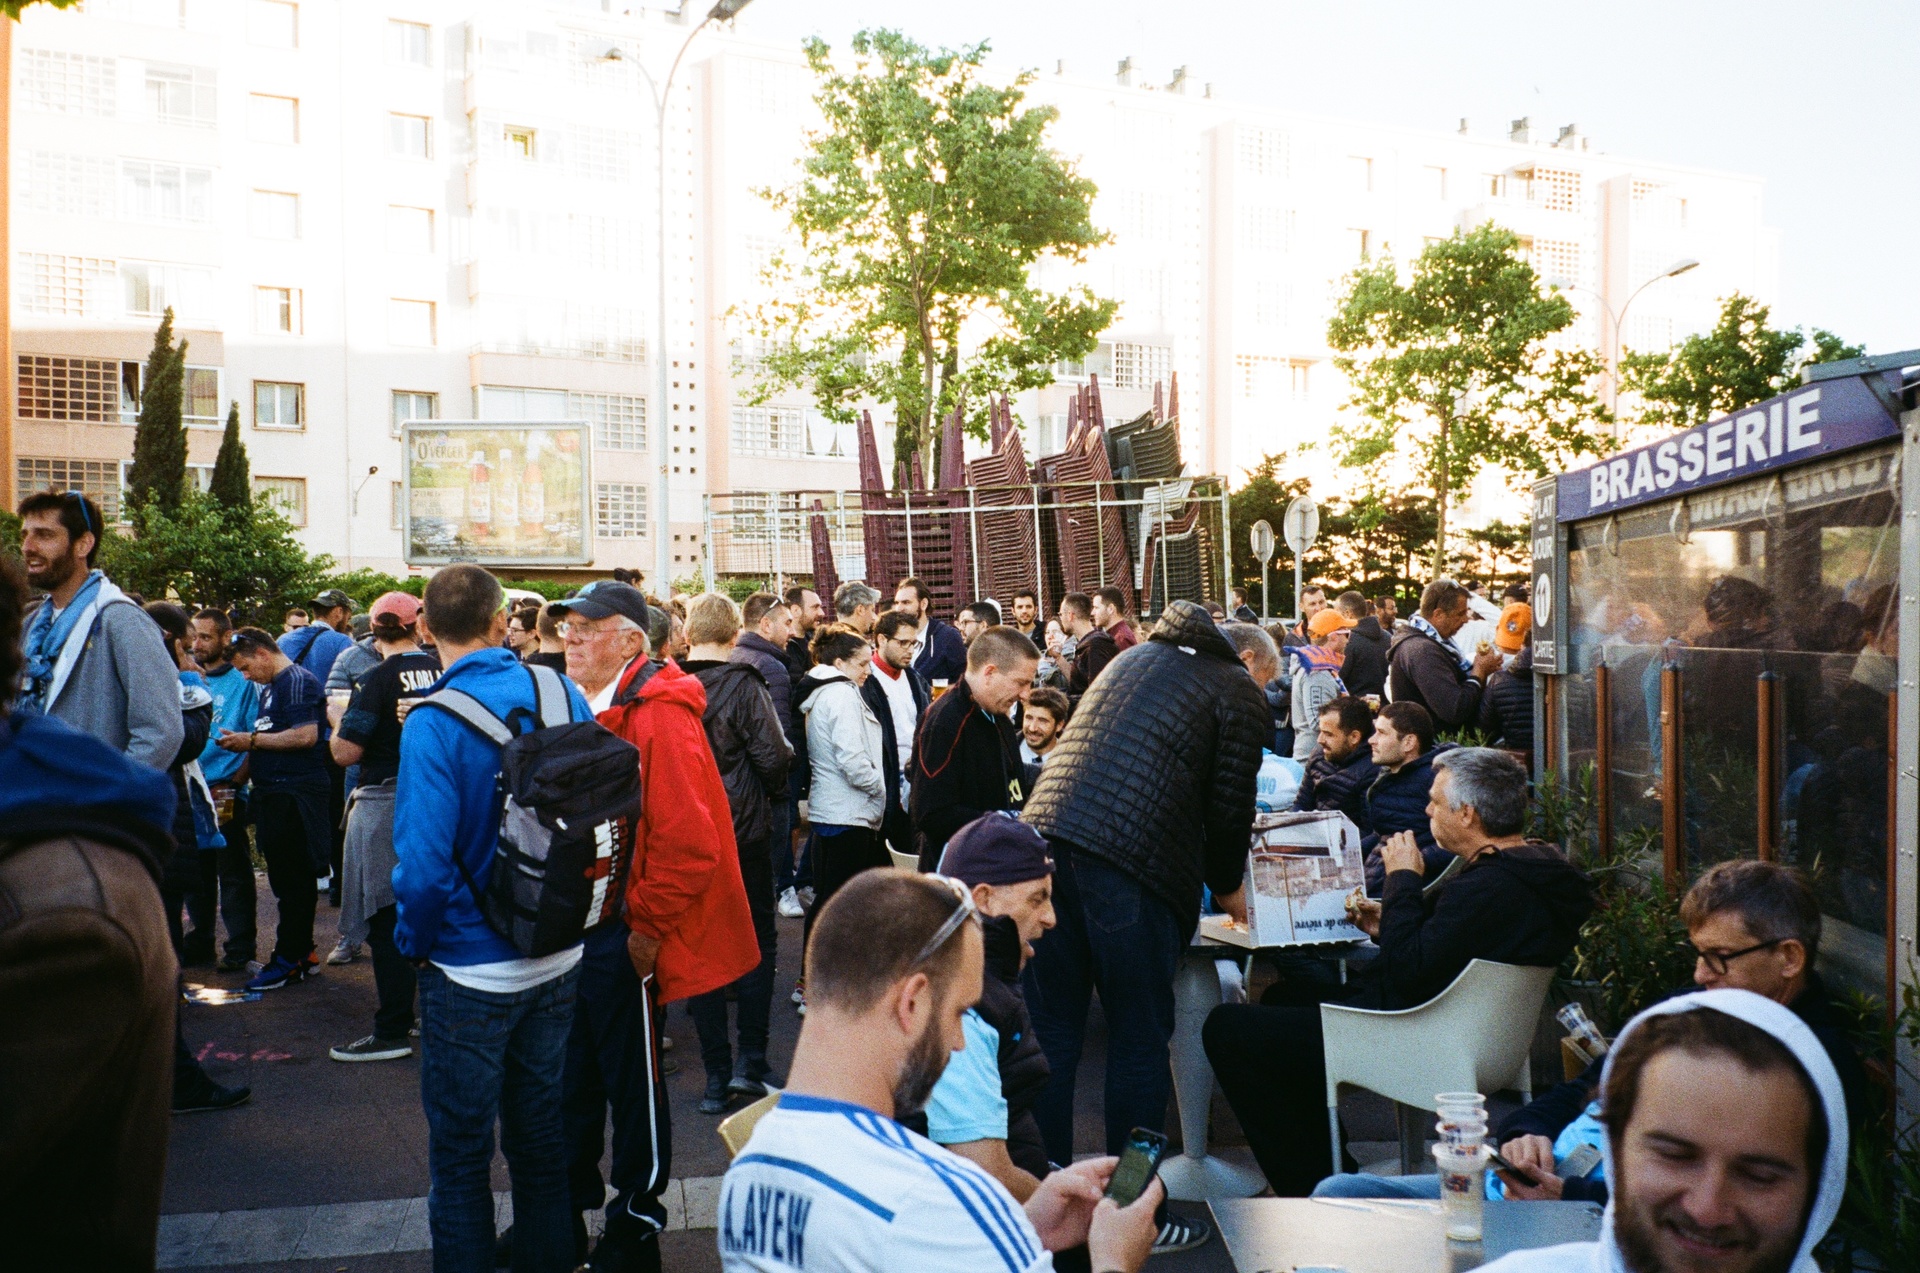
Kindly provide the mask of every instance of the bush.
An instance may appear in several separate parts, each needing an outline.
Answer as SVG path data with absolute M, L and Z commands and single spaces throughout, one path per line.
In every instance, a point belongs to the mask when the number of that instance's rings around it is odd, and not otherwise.
M 1846 1198 L 1835 1227 L 1838 1234 L 1866 1257 L 1829 1266 L 1885 1270 L 1920 1267 L 1920 1120 L 1909 1111 L 1904 1117 L 1890 1094 L 1903 1086 L 1911 1087 L 1920 1077 L 1903 1059 L 1920 1053 L 1920 994 L 1911 978 L 1902 989 L 1901 1007 L 1889 1025 L 1884 1003 L 1870 996 L 1858 996 L 1851 1004 L 1864 1060 L 1887 1082 L 1869 1084 L 1869 1109 L 1853 1120 L 1855 1129 Z
M 190 491 L 175 512 L 153 505 L 144 510 L 141 534 L 132 537 L 109 532 L 101 544 L 99 564 L 118 585 L 153 599 L 176 597 L 184 604 L 217 606 L 236 610 L 250 622 L 276 620 L 288 606 L 308 605 L 333 565 L 331 557 L 306 553 L 289 522 L 267 495 L 261 495 L 244 515 L 224 509 L 208 495 Z

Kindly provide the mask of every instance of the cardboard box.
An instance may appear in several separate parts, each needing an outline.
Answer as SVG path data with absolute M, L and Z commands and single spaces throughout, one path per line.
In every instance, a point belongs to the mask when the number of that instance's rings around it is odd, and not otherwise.
M 1361 837 L 1354 823 L 1339 811 L 1260 813 L 1255 820 L 1246 878 L 1248 926 L 1242 930 L 1219 915 L 1203 918 L 1202 935 L 1236 945 L 1262 948 L 1363 941 L 1367 935 L 1351 923 L 1345 909 L 1347 897 L 1365 881 Z

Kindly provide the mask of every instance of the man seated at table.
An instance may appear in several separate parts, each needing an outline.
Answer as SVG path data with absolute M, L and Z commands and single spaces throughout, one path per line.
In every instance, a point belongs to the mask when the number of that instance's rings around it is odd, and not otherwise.
M 1360 904 L 1355 922 L 1379 943 L 1379 954 L 1345 985 L 1294 975 L 1268 991 L 1260 1004 L 1223 1005 L 1210 1013 L 1202 1032 L 1207 1055 L 1269 1183 L 1280 1196 L 1305 1196 L 1328 1171 L 1320 1002 L 1340 1002 L 1366 1009 L 1403 1009 L 1424 1003 L 1442 991 L 1474 958 L 1523 966 L 1554 967 L 1568 954 L 1594 902 L 1591 882 L 1553 845 L 1524 836 L 1528 774 L 1515 758 L 1491 748 L 1453 749 L 1437 757 L 1428 812 L 1435 840 L 1448 853 L 1464 859 L 1462 870 L 1440 890 L 1424 891 L 1426 865 L 1411 832 L 1397 832 L 1380 846 L 1386 869 L 1384 898 Z
M 1824 1047 L 1838 1075 L 1850 1109 L 1860 1110 L 1866 1093 L 1866 1074 L 1849 1036 L 1847 1024 L 1813 967 L 1823 924 L 1817 901 L 1804 876 L 1792 867 L 1754 860 L 1721 862 L 1702 875 L 1683 898 L 1680 912 L 1698 956 L 1693 980 L 1703 989 L 1743 989 L 1780 1003 L 1799 1017 Z M 1561 1083 L 1502 1120 L 1495 1139 L 1504 1158 L 1530 1174 L 1532 1184 L 1501 1174 L 1501 1191 L 1512 1199 L 1608 1202 L 1608 1189 L 1598 1154 L 1605 1133 L 1598 1115 L 1603 1063 L 1597 1061 L 1576 1079 Z M 1439 1198 L 1438 1176 L 1430 1174 L 1395 1178 L 1348 1173 L 1323 1180 L 1313 1193 L 1318 1197 Z
M 1426 873 L 1434 876 L 1450 862 L 1449 855 L 1435 843 L 1427 815 L 1430 789 L 1435 777 L 1436 758 L 1452 749 L 1452 744 L 1435 745 L 1435 726 L 1427 710 L 1416 702 L 1395 701 L 1380 708 L 1368 746 L 1378 772 L 1365 794 L 1365 821 L 1354 819 L 1362 829 L 1367 896 L 1380 898 L 1386 870 L 1380 852 L 1381 842 L 1400 831 L 1411 833 L 1425 861 Z
M 1368 790 L 1383 772 L 1374 762 L 1368 740 L 1375 730 L 1373 709 L 1363 699 L 1343 695 L 1323 705 L 1318 715 L 1318 749 L 1308 763 L 1293 807 L 1298 811 L 1337 810 L 1352 820 L 1364 837 L 1372 832 L 1367 810 Z
M 1817 1273 L 1812 1251 L 1825 1236 L 1841 1205 L 1848 1170 L 1848 1113 L 1840 1082 L 1825 1048 L 1800 1018 L 1778 1003 L 1741 990 L 1714 990 L 1670 999 L 1640 1014 L 1623 1031 L 1605 1066 L 1605 1119 L 1613 1188 L 1599 1240 L 1515 1251 L 1485 1267 L 1484 1273 L 1788 1273 Z

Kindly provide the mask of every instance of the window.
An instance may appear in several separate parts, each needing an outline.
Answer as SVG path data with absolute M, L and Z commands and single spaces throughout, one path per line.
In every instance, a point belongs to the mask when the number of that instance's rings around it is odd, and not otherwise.
M 1347 232 L 1349 240 L 1349 249 L 1352 259 L 1357 262 L 1363 262 L 1370 258 L 1370 230 L 1358 228 L 1350 228 Z
M 501 295 L 483 297 L 475 307 L 476 348 L 484 351 L 629 362 L 644 361 L 646 349 L 640 312 L 633 309 L 527 297 Z
M 1289 175 L 1290 159 L 1290 139 L 1287 133 L 1278 129 L 1259 127 L 1246 127 L 1238 130 L 1236 138 L 1236 150 L 1239 169 L 1247 175 L 1268 178 L 1284 178 Z
M 436 344 L 436 306 L 432 301 L 393 299 L 389 303 L 389 343 L 411 346 L 432 346 Z
M 1438 166 L 1425 166 L 1422 173 L 1426 197 L 1436 201 L 1444 201 L 1447 197 L 1447 168 Z
M 503 129 L 503 139 L 507 152 L 514 157 L 530 160 L 536 159 L 535 139 L 537 131 L 529 127 L 514 125 L 506 125 Z
M 15 302 L 25 314 L 73 317 L 106 316 L 112 305 L 112 282 L 117 272 L 117 262 L 107 259 L 41 253 L 23 252 L 18 255 L 18 272 L 14 282 Z
M 113 116 L 117 109 L 117 72 L 115 59 L 60 51 L 20 50 L 17 73 L 20 106 L 28 110 L 95 116 Z
M 598 448 L 618 450 L 643 450 L 646 445 L 646 398 L 629 395 L 594 393 L 569 393 L 567 418 L 589 420 L 593 426 L 593 443 Z
M 177 319 L 208 315 L 213 309 L 213 272 L 208 268 L 153 262 L 122 261 L 119 268 L 125 315 L 140 317 L 157 317 L 171 307 Z
M 1295 214 L 1293 210 L 1270 205 L 1245 204 L 1236 209 L 1236 232 L 1237 246 L 1246 252 L 1263 255 L 1281 254 L 1290 250 Z
M 298 5 L 287 0 L 250 0 L 247 16 L 247 30 L 249 43 L 262 47 L 293 48 L 298 45 Z
M 430 254 L 434 249 L 434 214 L 431 209 L 399 206 L 390 206 L 387 213 L 386 244 L 389 251 L 413 254 Z
M 254 396 L 255 428 L 299 430 L 305 428 L 304 384 L 282 382 L 254 381 Z
M 647 491 L 644 485 L 631 483 L 595 483 L 596 533 L 600 538 L 641 538 L 646 532 Z
M 17 356 L 17 412 L 20 418 L 103 423 L 130 423 L 137 408 L 140 367 L 139 362 L 24 354 Z
M 1310 395 L 1310 362 L 1295 360 L 1290 365 L 1289 387 L 1291 396 L 1296 400 L 1306 400 Z
M 127 159 L 121 162 L 121 191 L 124 214 L 128 219 L 171 224 L 204 224 L 211 220 L 211 170 L 143 160 Z
M 113 523 L 120 522 L 121 484 L 121 462 L 113 460 L 57 459 L 21 456 L 17 458 L 16 471 L 17 487 L 22 493 L 50 489 L 58 491 L 77 490 L 90 497 L 98 504 L 105 519 Z
M 295 193 L 255 190 L 252 194 L 250 206 L 251 233 L 257 237 L 290 240 L 300 238 L 299 196 Z
M 1113 347 L 1113 374 L 1115 387 L 1122 389 L 1150 389 L 1158 382 L 1164 382 L 1169 378 L 1171 370 L 1171 350 L 1167 346 L 1130 343 L 1116 343 Z
M 588 126 L 577 126 L 568 130 L 562 147 L 570 175 L 589 180 L 608 181 L 628 181 L 634 177 L 634 158 L 640 153 L 640 138 L 635 134 L 611 128 Z
M 803 412 L 796 408 L 735 406 L 731 410 L 731 441 L 735 453 L 781 454 L 800 454 L 803 447 Z
M 183 419 L 188 425 L 207 426 L 224 426 L 222 413 L 221 368 L 186 366 L 183 387 Z
M 406 65 L 429 66 L 431 61 L 430 27 L 425 24 L 391 19 L 388 24 L 388 58 L 390 62 Z
M 1346 163 L 1349 187 L 1358 192 L 1369 193 L 1374 190 L 1374 163 L 1370 157 L 1358 156 L 1348 156 Z
M 307 520 L 306 482 L 304 478 L 255 476 L 252 483 L 254 492 L 268 495 L 273 503 L 294 527 L 306 527 Z
M 567 395 L 564 390 L 481 385 L 475 390 L 476 414 L 480 419 L 523 421 L 563 421 L 568 419 Z
M 1537 168 L 1533 175 L 1538 195 L 1547 211 L 1579 212 L 1583 204 L 1582 175 L 1576 171 Z
M 260 94 L 250 94 L 248 104 L 248 137 L 253 141 L 274 144 L 297 144 L 299 137 L 297 98 Z
M 213 69 L 149 63 L 146 68 L 145 82 L 148 105 L 154 119 L 159 123 L 211 128 L 216 122 L 216 81 Z
M 19 210 L 71 217 L 109 218 L 115 215 L 114 162 L 111 158 L 28 150 L 21 161 L 14 194 Z
M 1235 385 L 1237 396 L 1243 400 L 1272 403 L 1286 398 L 1304 400 L 1310 397 L 1311 362 L 1307 360 L 1291 360 L 1274 356 L 1241 354 L 1235 357 Z
M 412 420 L 430 420 L 438 418 L 438 394 L 428 392 L 394 390 L 392 394 L 391 409 L 392 431 L 395 436 L 399 436 L 405 422 Z
M 398 157 L 420 159 L 431 159 L 431 122 L 428 117 L 394 113 L 389 115 L 389 154 Z
M 262 286 L 255 288 L 255 331 L 266 333 L 300 334 L 302 325 L 300 289 L 281 287 Z

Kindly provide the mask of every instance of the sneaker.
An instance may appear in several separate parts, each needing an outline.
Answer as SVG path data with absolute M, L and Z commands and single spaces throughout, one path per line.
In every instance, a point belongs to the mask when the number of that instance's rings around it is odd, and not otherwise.
M 220 959 L 217 965 L 217 971 L 224 973 L 232 973 L 257 971 L 259 966 L 252 956 L 235 953 L 229 953 Z
M 1213 1229 L 1205 1220 L 1194 1217 L 1179 1216 L 1169 1213 L 1154 1242 L 1150 1254 L 1155 1255 L 1180 1252 L 1202 1246 L 1212 1238 Z
M 658 1232 L 648 1223 L 628 1218 L 620 1212 L 615 1212 L 585 1266 L 588 1273 L 638 1273 L 642 1270 L 662 1268 Z
M 310 951 L 301 962 L 307 975 L 316 975 L 322 971 L 323 964 L 316 951 Z
M 733 1095 L 730 1082 L 724 1077 L 716 1074 L 708 1074 L 705 1091 L 698 1105 L 698 1111 L 705 1115 L 718 1115 L 724 1113 L 731 1105 Z
M 332 1060 L 343 1062 L 363 1062 L 401 1059 L 412 1055 L 413 1049 L 409 1039 L 387 1040 L 370 1035 L 346 1045 L 331 1047 L 329 1054 Z
M 815 903 L 815 890 L 811 885 L 798 887 L 796 891 L 797 899 L 806 910 L 811 910 Z
M 576 1211 L 573 1215 L 573 1230 L 575 1249 L 575 1266 L 585 1265 L 588 1257 L 589 1237 L 586 1227 L 584 1213 Z M 509 1224 L 496 1238 L 493 1267 L 505 1269 L 511 1267 L 513 1225 Z
M 746 1075 L 736 1075 L 727 1083 L 727 1091 L 732 1094 L 745 1097 L 751 1101 L 760 1099 L 784 1087 L 784 1081 L 775 1073 L 769 1071 L 760 1076 Z
M 790 997 L 790 1001 L 796 1005 L 804 1005 L 805 1001 L 804 986 L 804 981 L 797 981 Z
M 246 983 L 246 990 L 261 991 L 275 990 L 304 980 L 309 973 L 304 962 L 295 964 L 276 954 L 273 959 Z
M 182 1114 L 200 1112 L 213 1112 L 232 1108 L 247 1102 L 252 1094 L 249 1086 L 226 1087 L 208 1080 L 202 1089 L 189 1095 L 175 1094 L 172 1101 L 172 1114 Z
M 342 936 L 327 958 L 326 963 L 337 966 L 351 964 L 361 954 L 361 945 Z
M 671 1036 L 662 1034 L 660 1049 L 662 1053 L 671 1052 L 674 1047 L 674 1042 Z
M 782 892 L 777 905 L 779 916 L 790 918 L 800 918 L 804 916 L 805 911 L 798 897 L 796 889 L 790 886 Z

